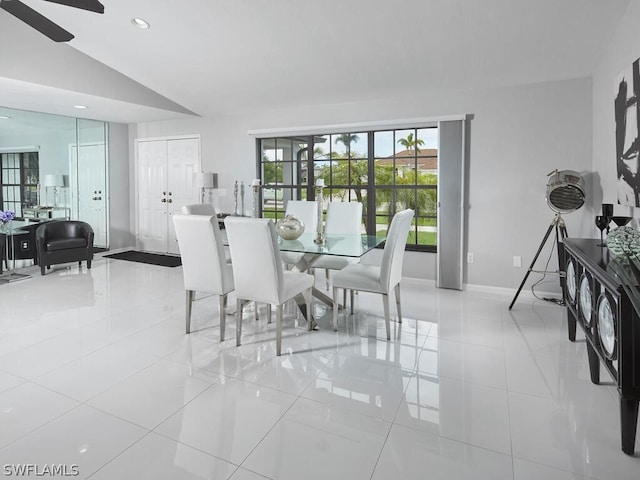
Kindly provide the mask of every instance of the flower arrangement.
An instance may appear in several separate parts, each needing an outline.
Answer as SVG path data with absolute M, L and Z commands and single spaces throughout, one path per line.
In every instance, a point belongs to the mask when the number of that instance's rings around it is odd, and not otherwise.
M 628 226 L 623 226 L 612 229 L 608 235 L 606 241 L 607 246 L 610 252 L 616 257 L 627 256 L 627 257 L 640 254 L 640 231 Z
M 13 211 L 7 210 L 0 210 L 0 223 L 1 221 L 4 225 L 5 224 L 11 221 L 15 218 L 15 214 Z

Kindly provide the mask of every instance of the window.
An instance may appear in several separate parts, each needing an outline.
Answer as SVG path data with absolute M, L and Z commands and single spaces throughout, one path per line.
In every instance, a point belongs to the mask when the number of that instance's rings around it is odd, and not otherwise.
M 367 234 L 385 233 L 395 213 L 406 208 L 412 208 L 416 213 L 407 245 L 408 250 L 435 251 L 437 241 L 438 127 L 426 127 L 289 137 L 263 138 L 257 140 L 259 170 L 262 176 L 262 216 L 276 220 L 283 217 L 286 203 L 290 199 L 313 199 L 315 179 L 321 178 L 325 180 L 324 201 L 358 201 L 363 203 L 363 225 Z
M 37 205 L 38 201 L 39 166 L 39 156 L 38 152 L 24 152 L 22 153 L 4 153 L 0 154 L 0 184 L 2 187 L 0 190 L 0 209 L 14 211 L 17 217 L 22 217 L 22 208 L 29 207 Z

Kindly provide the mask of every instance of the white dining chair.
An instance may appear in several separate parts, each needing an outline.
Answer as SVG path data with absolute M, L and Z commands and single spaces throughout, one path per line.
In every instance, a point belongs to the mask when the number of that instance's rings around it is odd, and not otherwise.
M 205 204 L 191 204 L 182 206 L 181 209 L 182 214 L 200 215 L 204 215 L 215 216 L 217 213 L 213 204 L 203 203 Z
M 327 206 L 327 211 L 325 227 L 325 235 L 358 235 L 362 233 L 362 217 L 363 205 L 359 202 L 329 202 Z M 313 268 L 325 269 L 325 277 L 326 289 L 329 290 L 329 270 L 340 270 L 351 264 L 359 262 L 359 258 L 325 255 L 315 262 Z
M 317 210 L 317 203 L 314 201 L 288 200 L 285 209 L 285 215 L 293 215 L 304 223 L 304 232 L 316 232 L 318 219 Z M 281 252 L 281 258 L 286 265 L 295 265 L 303 258 L 304 254 L 295 252 Z
M 241 345 L 243 305 L 251 301 L 276 305 L 276 353 L 279 357 L 281 353 L 282 325 L 282 308 L 284 303 L 295 298 L 301 293 L 304 297 L 309 328 L 312 329 L 311 312 L 310 308 L 313 282 L 313 277 L 309 274 L 284 270 L 278 244 L 278 239 L 273 222 L 269 219 L 234 217 L 227 217 L 224 222 L 231 254 L 237 302 L 236 307 L 236 345 Z
M 220 331 L 220 341 L 224 341 L 225 333 L 225 312 L 227 301 L 227 295 L 234 290 L 234 280 L 231 266 L 226 263 L 222 238 L 216 216 L 176 214 L 172 216 L 181 257 L 184 281 L 184 287 L 186 291 L 186 333 L 189 334 L 191 329 L 191 317 L 195 292 L 204 292 L 219 295 Z
M 394 215 L 388 231 L 380 265 L 352 264 L 339 271 L 335 272 L 333 276 L 333 328 L 337 331 L 338 311 L 338 289 L 347 289 L 351 291 L 351 313 L 353 313 L 353 290 L 355 290 L 382 294 L 387 337 L 390 341 L 390 327 L 389 294 L 394 289 L 399 323 L 402 323 L 400 292 L 400 285 L 404 252 L 414 212 L 409 208 Z

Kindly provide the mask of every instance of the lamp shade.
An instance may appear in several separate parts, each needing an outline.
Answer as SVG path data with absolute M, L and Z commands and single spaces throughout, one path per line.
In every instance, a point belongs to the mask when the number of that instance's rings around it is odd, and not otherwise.
M 569 213 L 578 209 L 584 205 L 585 201 L 585 182 L 579 173 L 571 170 L 564 170 L 560 171 L 556 170 L 549 174 L 550 177 L 547 186 L 547 190 L 546 197 L 548 206 L 554 211 L 558 213 Z
M 47 174 L 44 176 L 44 180 L 43 185 L 46 187 L 62 187 L 64 186 L 64 182 L 63 175 L 57 174 Z
M 196 185 L 200 188 L 210 189 L 213 188 L 217 188 L 217 174 L 210 172 L 196 172 L 194 175 Z

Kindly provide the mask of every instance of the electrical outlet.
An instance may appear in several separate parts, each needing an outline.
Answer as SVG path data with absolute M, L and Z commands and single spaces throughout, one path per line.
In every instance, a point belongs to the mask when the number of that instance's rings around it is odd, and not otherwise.
M 513 267 L 517 268 L 521 268 L 522 266 L 522 257 L 520 256 L 514 256 L 513 259 Z
M 472 264 L 470 263 L 474 263 L 474 253 L 472 252 L 468 252 L 467 255 L 467 263 Z

